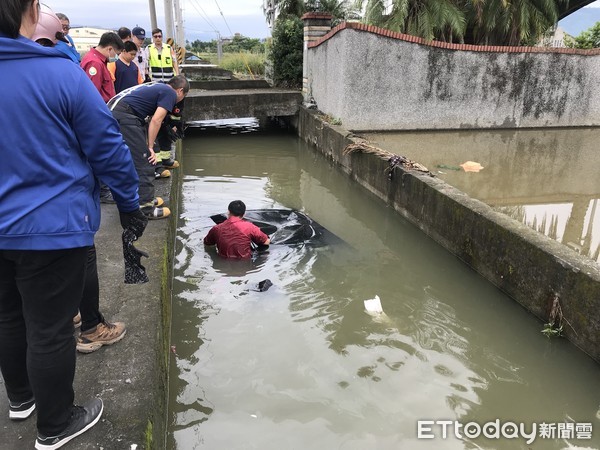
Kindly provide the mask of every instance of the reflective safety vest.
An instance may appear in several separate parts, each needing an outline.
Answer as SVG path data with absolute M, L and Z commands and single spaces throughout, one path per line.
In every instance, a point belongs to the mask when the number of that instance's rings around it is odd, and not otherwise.
M 168 82 L 175 75 L 172 58 L 171 48 L 168 44 L 163 44 L 161 53 L 159 54 L 157 49 L 154 44 L 148 45 L 148 64 L 150 68 L 150 74 L 152 81 Z

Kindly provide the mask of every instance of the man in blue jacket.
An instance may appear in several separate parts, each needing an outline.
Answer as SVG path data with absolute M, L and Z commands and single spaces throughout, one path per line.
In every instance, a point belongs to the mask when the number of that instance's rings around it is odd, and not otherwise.
M 85 73 L 56 49 L 42 47 L 30 40 L 39 17 L 39 0 L 3 0 L 0 17 L 0 123 L 4 124 L 2 149 L 11 149 L 11 156 L 0 167 L 0 329 L 0 367 L 9 400 L 9 418 L 23 421 L 37 408 L 37 430 L 36 449 L 57 449 L 97 423 L 103 411 L 103 402 L 98 397 L 81 406 L 74 406 L 73 382 L 76 358 L 72 319 L 77 312 L 83 289 L 87 254 L 100 223 L 100 210 L 97 177 L 110 186 L 119 208 L 122 226 L 128 227 L 135 223 L 140 236 L 147 220 L 139 210 L 138 178 L 127 147 L 124 143 L 117 124 Z
M 75 44 L 73 40 L 69 34 L 70 28 L 70 21 L 68 17 L 64 14 L 60 13 L 56 13 L 56 15 L 59 19 L 61 21 L 63 33 L 68 42 L 62 42 L 57 43 L 56 48 L 67 55 L 73 61 L 77 64 L 80 64 L 81 60 L 80 54 L 77 52 Z

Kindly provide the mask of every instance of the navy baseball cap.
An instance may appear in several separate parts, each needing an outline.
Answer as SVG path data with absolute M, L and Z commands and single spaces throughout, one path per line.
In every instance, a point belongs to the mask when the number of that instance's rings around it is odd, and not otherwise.
M 143 40 L 146 38 L 144 29 L 140 27 L 134 27 L 132 31 L 132 35 L 138 38 Z

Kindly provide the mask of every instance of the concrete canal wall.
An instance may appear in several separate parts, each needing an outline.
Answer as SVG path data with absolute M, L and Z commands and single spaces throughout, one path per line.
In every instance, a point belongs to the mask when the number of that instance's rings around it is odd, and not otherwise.
M 301 108 L 297 124 L 299 136 L 313 145 L 351 178 L 369 190 L 417 226 L 424 232 L 526 308 L 544 323 L 548 322 L 553 297 L 558 296 L 564 319 L 564 335 L 577 346 L 600 363 L 600 267 L 591 260 L 581 256 L 557 242 L 544 236 L 498 212 L 482 202 L 475 200 L 441 180 L 419 172 L 395 168 L 391 181 L 385 173 L 389 163 L 375 155 L 362 153 L 344 154 L 344 147 L 356 141 L 352 134 L 341 127 L 330 125 L 318 111 Z
M 305 99 L 314 100 L 319 110 L 340 121 L 349 130 L 381 130 L 458 129 L 596 126 L 600 124 L 600 49 L 587 50 L 520 47 L 493 47 L 427 42 L 420 38 L 357 23 L 343 23 L 323 37 L 310 36 L 311 24 L 320 18 L 307 15 L 305 19 L 305 41 L 310 41 L 305 48 L 304 79 Z

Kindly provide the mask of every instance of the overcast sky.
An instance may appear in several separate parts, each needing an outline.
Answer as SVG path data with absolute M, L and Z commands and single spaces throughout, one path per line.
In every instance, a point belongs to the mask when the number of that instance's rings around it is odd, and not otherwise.
M 217 30 L 224 38 L 236 32 L 248 37 L 263 38 L 270 36 L 270 30 L 267 25 L 262 10 L 262 0 L 180 0 L 180 4 L 183 10 L 184 24 L 186 39 L 191 40 L 199 39 L 206 40 L 215 39 Z M 41 0 L 57 12 L 65 13 L 69 18 L 72 26 L 95 26 L 114 29 L 124 26 L 131 28 L 138 25 L 144 28 L 148 36 L 150 32 L 150 17 L 149 0 Z M 164 14 L 164 0 L 154 0 L 159 28 L 165 29 Z M 219 7 L 222 12 L 222 17 L 219 11 Z
M 227 37 L 234 33 L 240 33 L 245 36 L 256 38 L 264 38 L 270 36 L 270 30 L 266 24 L 262 10 L 262 0 L 179 0 L 183 9 L 184 25 L 186 39 L 192 41 L 196 39 L 207 40 L 215 39 L 218 31 L 223 37 Z M 147 34 L 150 35 L 149 0 L 41 0 L 57 12 L 65 13 L 70 19 L 72 25 L 87 26 L 95 26 L 114 29 L 124 26 L 131 28 L 138 25 L 146 29 Z M 165 29 L 164 14 L 164 0 L 154 0 L 159 28 Z M 600 0 L 588 6 L 600 8 Z M 585 14 L 584 8 L 574 14 Z M 223 12 L 222 17 L 218 8 Z

